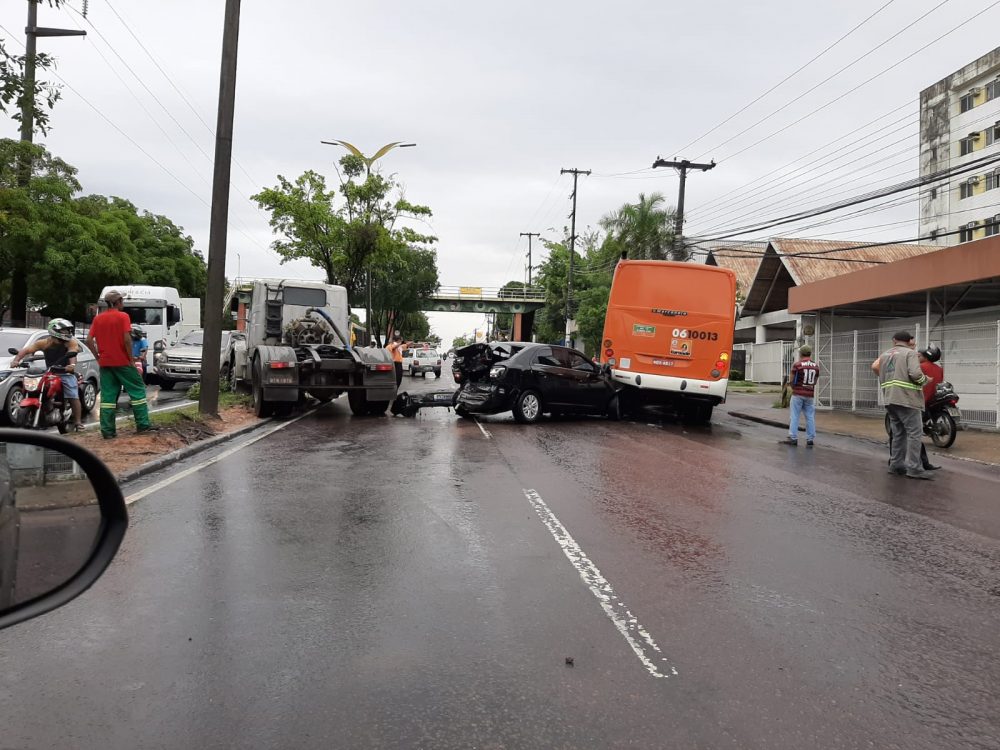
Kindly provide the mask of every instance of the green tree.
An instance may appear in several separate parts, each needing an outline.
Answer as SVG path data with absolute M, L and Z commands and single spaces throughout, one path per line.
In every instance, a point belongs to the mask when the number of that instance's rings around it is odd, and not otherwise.
M 404 340 L 418 342 L 430 341 L 430 324 L 426 314 L 419 311 L 404 314 L 397 322 L 396 329 L 399 330 Z
M 675 260 L 686 260 L 688 252 L 682 248 L 672 251 L 674 219 L 674 209 L 665 209 L 666 199 L 659 191 L 648 195 L 640 192 L 637 202 L 624 204 L 617 210 L 605 215 L 600 221 L 600 225 L 621 248 L 628 251 L 628 256 L 634 259 L 663 260 L 669 258 Z
M 26 57 L 22 55 L 12 55 L 7 51 L 4 40 L 0 40 L 0 112 L 8 114 L 17 122 L 22 122 L 21 109 L 25 100 L 25 67 Z M 55 67 L 55 58 L 45 53 L 35 53 L 35 78 L 33 90 L 33 133 L 49 134 L 50 126 L 49 113 L 61 97 L 61 85 L 48 81 L 41 80 L 40 76 Z
M 341 185 L 338 190 L 328 190 L 324 176 L 309 170 L 291 183 L 279 174 L 277 187 L 265 189 L 252 198 L 271 213 L 271 227 L 278 236 L 272 245 L 283 261 L 305 259 L 324 270 L 328 283 L 342 285 L 347 289 L 350 302 L 354 307 L 366 307 L 369 271 L 373 288 L 373 304 L 379 324 L 378 330 L 396 316 L 410 311 L 414 292 L 418 305 L 437 288 L 437 263 L 433 264 L 433 286 L 427 292 L 424 276 L 414 283 L 397 280 L 394 274 L 410 268 L 421 274 L 429 267 L 423 258 L 412 253 L 434 253 L 426 247 L 437 241 L 434 236 L 418 232 L 404 222 L 408 220 L 424 221 L 431 216 L 430 208 L 409 202 L 394 179 L 371 171 L 363 158 L 349 153 L 340 160 Z
M 471 337 L 465 335 L 454 338 L 452 342 L 452 348 L 457 349 L 474 343 L 474 339 Z
M 436 254 L 433 250 L 402 245 L 372 269 L 372 301 L 373 331 L 377 338 L 381 332 L 388 332 L 399 327 L 395 322 L 403 319 L 406 315 L 418 312 L 438 288 L 438 271 L 436 261 Z

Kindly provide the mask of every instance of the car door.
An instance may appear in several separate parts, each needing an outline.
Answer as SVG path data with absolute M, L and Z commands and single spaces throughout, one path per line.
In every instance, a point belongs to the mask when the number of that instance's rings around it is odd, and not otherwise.
M 561 396 L 560 389 L 561 381 L 558 373 L 561 368 L 561 364 L 553 355 L 552 349 L 548 347 L 540 347 L 533 353 L 530 368 L 531 377 L 529 383 L 522 383 L 522 389 L 529 387 L 534 387 L 541 393 L 543 404 L 548 405 L 559 404 Z
M 582 353 L 571 349 L 569 353 L 570 366 L 575 376 L 572 385 L 573 390 L 572 397 L 580 410 L 590 413 L 605 414 L 607 406 L 613 394 L 613 389 L 609 381 L 601 372 L 600 367 L 591 361 Z

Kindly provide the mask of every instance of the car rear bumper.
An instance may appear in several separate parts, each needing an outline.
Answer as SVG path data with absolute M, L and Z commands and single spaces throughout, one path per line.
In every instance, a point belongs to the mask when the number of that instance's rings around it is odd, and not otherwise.
M 613 369 L 612 378 L 616 382 L 643 389 L 673 392 L 678 394 L 696 397 L 707 397 L 721 400 L 725 399 L 728 383 L 728 378 L 721 378 L 717 380 L 705 380 L 652 374 Z
M 471 413 L 492 414 L 511 410 L 510 393 L 501 393 L 498 386 L 488 386 L 466 385 L 459 393 L 456 404 Z
M 426 365 L 411 365 L 409 369 L 413 372 L 434 372 L 440 370 L 440 366 Z

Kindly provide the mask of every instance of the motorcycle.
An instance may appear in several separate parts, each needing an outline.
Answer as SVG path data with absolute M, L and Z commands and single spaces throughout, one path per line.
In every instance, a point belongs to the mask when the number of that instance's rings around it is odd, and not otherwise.
M 935 394 L 926 406 L 923 416 L 923 428 L 924 434 L 930 437 L 935 446 L 942 448 L 950 448 L 954 443 L 958 432 L 964 429 L 960 410 L 957 405 L 960 398 L 949 381 L 936 384 Z M 885 421 L 886 432 L 891 436 L 890 422 L 887 414 Z
M 72 418 L 71 406 L 63 397 L 63 384 L 60 376 L 67 371 L 63 366 L 54 366 L 46 368 L 23 363 L 19 366 L 28 368 L 22 380 L 23 396 L 18 405 L 14 420 L 17 426 L 29 429 L 44 429 L 48 427 L 55 426 L 60 434 L 67 434 Z

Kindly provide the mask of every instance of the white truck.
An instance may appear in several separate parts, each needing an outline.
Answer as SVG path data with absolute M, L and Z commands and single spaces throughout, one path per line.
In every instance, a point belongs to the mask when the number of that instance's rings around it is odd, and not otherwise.
M 351 347 L 347 293 L 344 287 L 299 280 L 253 281 L 244 340 L 234 340 L 228 368 L 233 386 L 249 388 L 252 394 L 255 413 L 259 416 L 286 416 L 309 395 L 321 401 L 328 401 L 346 392 L 352 412 L 356 415 L 384 414 L 396 395 L 395 369 L 391 354 L 382 347 Z
M 150 346 L 147 352 L 147 374 L 155 376 L 157 372 L 155 355 L 173 345 L 186 333 L 200 328 L 200 310 L 201 300 L 197 298 L 181 298 L 176 288 L 141 285 L 106 286 L 101 292 L 98 304 L 99 310 L 107 309 L 103 298 L 110 290 L 116 290 L 124 296 L 124 311 L 130 316 L 132 323 L 143 328 Z

